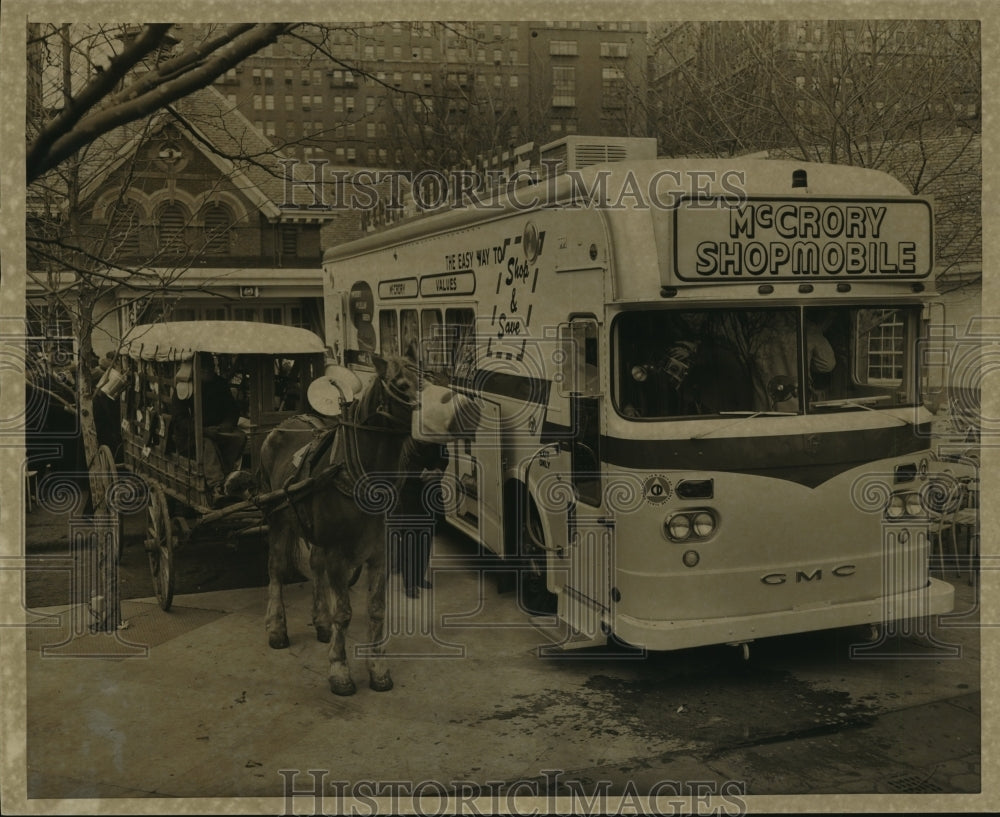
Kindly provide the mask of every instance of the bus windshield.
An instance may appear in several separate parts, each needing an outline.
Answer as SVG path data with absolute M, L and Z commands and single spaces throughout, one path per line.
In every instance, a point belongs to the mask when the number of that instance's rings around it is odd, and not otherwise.
M 636 419 L 655 419 L 728 414 L 763 415 L 817 413 L 913 405 L 916 399 L 915 348 L 921 307 L 866 305 L 757 308 L 663 309 L 626 312 L 614 321 L 615 362 L 615 405 L 621 415 Z

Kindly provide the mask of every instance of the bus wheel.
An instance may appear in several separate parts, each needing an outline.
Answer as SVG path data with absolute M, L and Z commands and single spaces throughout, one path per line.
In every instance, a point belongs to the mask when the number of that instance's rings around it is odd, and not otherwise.
M 545 547 L 544 534 L 539 513 L 533 500 L 528 499 L 521 540 L 523 544 L 524 559 L 518 571 L 518 605 L 531 615 L 553 615 L 557 609 L 557 597 L 547 589 L 547 553 Z

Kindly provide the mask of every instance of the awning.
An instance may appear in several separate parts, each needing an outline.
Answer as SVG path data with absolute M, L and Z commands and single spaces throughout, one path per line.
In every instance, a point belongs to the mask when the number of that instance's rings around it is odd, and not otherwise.
M 323 341 L 314 333 L 305 329 L 274 324 L 238 321 L 186 321 L 139 325 L 132 328 L 123 342 L 121 353 L 133 359 L 165 361 L 190 360 L 198 351 L 220 354 L 264 354 L 268 355 L 322 353 L 325 349 Z

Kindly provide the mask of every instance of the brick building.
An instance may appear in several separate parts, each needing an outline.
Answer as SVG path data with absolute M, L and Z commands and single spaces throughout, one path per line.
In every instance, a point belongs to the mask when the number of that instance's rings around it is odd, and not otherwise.
M 220 77 L 216 86 L 232 106 L 243 112 L 263 134 L 299 159 L 327 159 L 334 165 L 419 169 L 453 167 L 524 142 L 544 143 L 572 133 L 621 136 L 645 134 L 646 23 L 629 22 L 428 22 L 330 24 L 323 33 L 325 56 L 303 41 L 285 38 Z
M 238 111 L 232 109 L 213 87 L 195 93 L 138 125 L 117 130 L 87 155 L 94 169 L 80 191 L 78 213 L 72 226 L 62 204 L 29 205 L 28 235 L 61 234 L 103 258 L 101 303 L 96 313 L 105 316 L 93 337 L 97 355 L 113 350 L 129 324 L 156 320 L 235 319 L 280 323 L 322 331 L 321 229 L 339 222 L 345 238 L 358 233 L 359 215 L 299 206 L 288 201 L 281 153 Z M 32 338 L 66 343 L 70 337 L 69 316 L 55 304 L 44 275 L 46 261 L 29 243 L 28 319 Z

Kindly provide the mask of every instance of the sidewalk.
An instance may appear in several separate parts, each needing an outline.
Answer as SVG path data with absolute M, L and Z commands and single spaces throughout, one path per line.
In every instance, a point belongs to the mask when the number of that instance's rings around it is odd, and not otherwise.
M 858 793 L 904 793 L 979 791 L 980 720 L 978 631 L 970 628 L 951 629 L 948 638 L 963 645 L 962 660 L 929 657 L 926 661 L 851 661 L 829 656 L 843 645 L 831 636 L 764 644 L 757 664 L 742 671 L 725 647 L 657 655 L 641 662 L 618 657 L 540 659 L 535 649 L 545 642 L 508 597 L 498 596 L 468 569 L 436 573 L 434 591 L 415 602 L 402 596 L 394 576 L 389 603 L 394 691 L 379 694 L 368 690 L 362 661 L 351 658 L 358 693 L 349 699 L 332 696 L 326 685 L 326 646 L 317 643 L 309 626 L 311 598 L 308 584 L 286 586 L 290 649 L 269 650 L 263 627 L 266 591 L 260 588 L 179 596 L 166 614 L 150 599 L 122 602 L 128 627 L 115 635 L 84 635 L 86 610 L 68 607 L 45 610 L 53 627 L 29 627 L 27 638 L 27 779 L 30 798 L 151 797 L 283 797 L 283 770 L 300 770 L 307 786 L 306 770 L 325 769 L 331 781 L 431 781 L 447 787 L 459 782 L 533 781 L 543 794 L 549 769 L 589 792 L 606 785 L 619 794 L 631 783 L 640 793 L 660 781 L 740 781 L 752 795 Z M 361 588 L 355 588 L 349 655 L 366 628 Z M 954 581 L 963 605 L 971 604 L 972 590 L 963 579 Z

